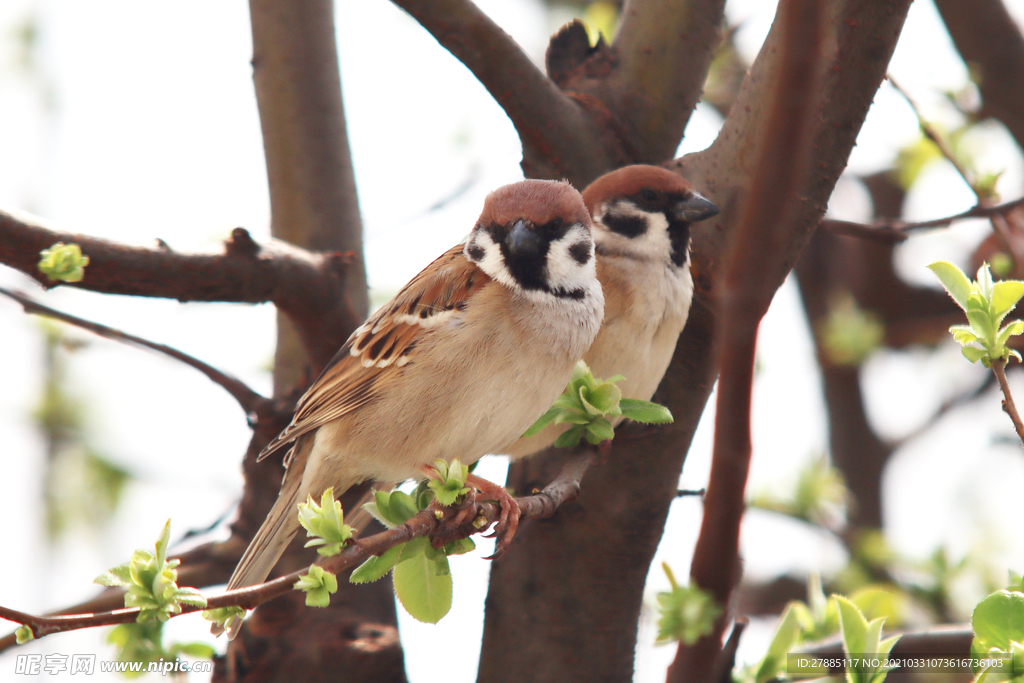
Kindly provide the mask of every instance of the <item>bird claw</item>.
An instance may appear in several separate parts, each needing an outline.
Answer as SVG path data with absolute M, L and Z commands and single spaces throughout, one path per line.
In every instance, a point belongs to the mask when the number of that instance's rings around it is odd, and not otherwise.
M 519 505 L 504 487 L 471 474 L 467 482 L 480 491 L 486 498 L 494 500 L 498 503 L 501 509 L 499 518 L 492 531 L 487 537 L 497 537 L 494 554 L 484 559 L 496 559 L 502 555 L 511 543 L 515 535 L 521 515 Z

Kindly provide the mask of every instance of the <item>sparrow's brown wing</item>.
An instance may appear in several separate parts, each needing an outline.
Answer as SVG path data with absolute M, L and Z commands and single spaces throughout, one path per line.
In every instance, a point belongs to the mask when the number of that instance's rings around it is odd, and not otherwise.
M 414 362 L 417 344 L 444 324 L 460 318 L 469 301 L 491 279 L 463 255 L 463 246 L 458 244 L 425 268 L 392 299 L 354 332 L 299 402 L 291 424 L 265 447 L 257 460 L 262 459 L 298 437 L 364 406 L 375 398 L 381 386 L 395 380 L 406 364 Z

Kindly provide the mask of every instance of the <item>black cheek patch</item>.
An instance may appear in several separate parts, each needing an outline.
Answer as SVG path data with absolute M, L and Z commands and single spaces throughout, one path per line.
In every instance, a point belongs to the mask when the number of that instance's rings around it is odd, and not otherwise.
M 473 244 L 467 247 L 467 253 L 471 260 L 475 261 L 479 261 L 483 259 L 485 255 L 485 250 L 476 244 Z
M 571 257 L 581 265 L 585 265 L 591 258 L 591 251 L 589 243 L 585 242 L 576 242 L 569 247 L 568 251 Z
M 607 213 L 601 220 L 608 228 L 614 232 L 621 234 L 629 238 L 635 238 L 646 233 L 648 226 L 646 219 L 638 216 L 611 213 Z

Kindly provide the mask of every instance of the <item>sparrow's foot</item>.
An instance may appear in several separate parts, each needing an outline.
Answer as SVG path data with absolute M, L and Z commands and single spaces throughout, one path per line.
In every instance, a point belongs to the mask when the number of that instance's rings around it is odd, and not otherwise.
M 519 505 L 504 487 L 471 474 L 467 479 L 467 483 L 479 490 L 485 499 L 495 500 L 500 505 L 501 513 L 492 535 L 497 536 L 497 541 L 494 554 L 486 559 L 496 559 L 508 548 L 515 535 L 521 515 Z
M 438 527 L 431 535 L 431 542 L 434 547 L 439 548 L 454 540 L 466 537 L 466 533 L 462 528 L 465 524 L 476 516 L 478 508 L 477 501 L 477 490 L 471 486 L 462 503 L 451 506 L 441 506 L 436 499 L 430 505 L 444 516 L 440 520 Z

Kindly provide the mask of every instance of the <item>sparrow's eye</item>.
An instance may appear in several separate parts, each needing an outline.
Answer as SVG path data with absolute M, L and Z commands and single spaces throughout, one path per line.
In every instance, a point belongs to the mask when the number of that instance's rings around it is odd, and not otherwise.
M 550 238 L 558 237 L 562 233 L 563 221 L 561 218 L 556 218 L 541 227 L 544 234 Z
M 656 201 L 658 197 L 658 193 L 654 190 L 647 188 L 643 188 L 640 193 L 642 199 L 648 202 L 652 202 Z

